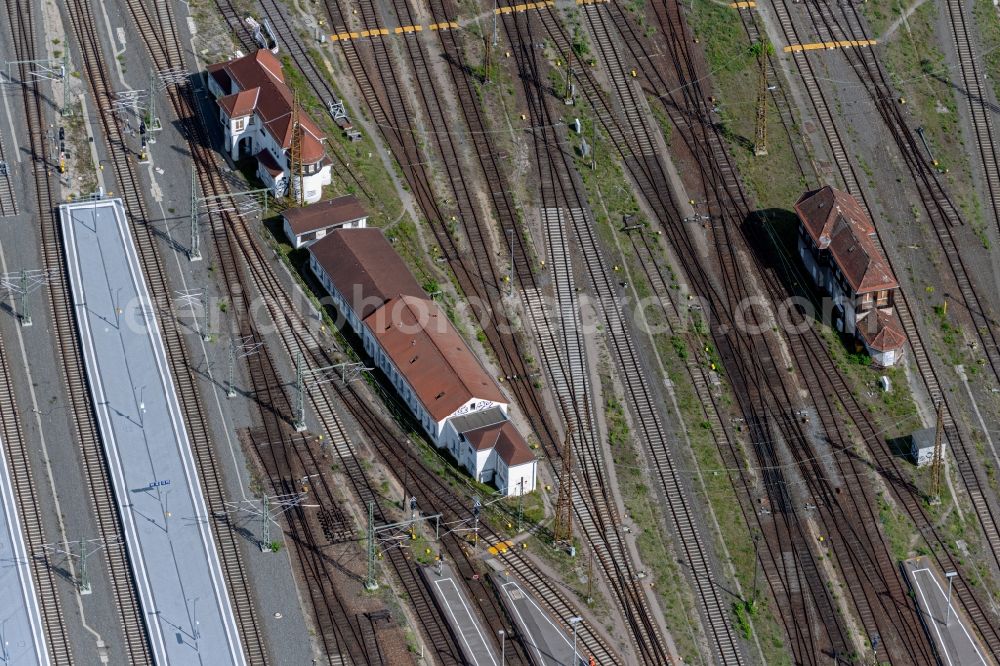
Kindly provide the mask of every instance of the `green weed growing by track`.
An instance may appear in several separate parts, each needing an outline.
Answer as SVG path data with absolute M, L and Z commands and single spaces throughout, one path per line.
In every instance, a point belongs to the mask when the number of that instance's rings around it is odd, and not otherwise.
M 691 455 L 678 454 L 678 461 L 690 461 L 701 469 L 705 484 L 704 492 L 696 483 L 695 488 L 702 501 L 710 502 L 718 521 L 735 572 L 745 593 L 749 594 L 756 565 L 754 549 L 728 473 L 724 469 L 712 433 L 699 425 L 706 422 L 706 414 L 691 384 L 683 363 L 688 354 L 699 354 L 708 341 L 704 328 L 654 334 L 653 341 L 676 397 L 684 430 L 691 444 Z M 676 546 L 662 528 L 664 518 L 659 502 L 649 490 L 645 466 L 640 463 L 631 440 L 616 434 L 615 424 L 621 420 L 616 402 L 606 405 L 605 415 L 622 495 L 630 499 L 627 507 L 640 532 L 637 542 L 643 561 L 649 565 L 667 622 L 679 650 L 689 663 L 697 663 L 701 657 L 690 621 L 697 613 L 689 587 L 685 584 L 671 554 Z M 614 248 L 620 244 L 624 251 L 611 253 L 619 268 L 617 278 L 627 282 L 640 298 L 653 294 L 652 290 L 631 248 L 627 233 L 652 233 L 650 229 L 640 232 L 622 232 L 620 228 L 625 215 L 637 215 L 629 224 L 646 224 L 632 190 L 603 133 L 597 132 L 596 169 L 590 170 L 590 158 L 578 158 L 578 164 L 597 222 L 597 232 L 606 248 Z M 773 615 L 767 612 L 754 615 L 753 622 L 768 664 L 787 664 L 782 637 Z M 578 155 L 581 139 L 593 142 L 592 118 L 581 107 L 583 127 L 582 135 L 571 139 Z M 677 278 L 665 256 L 657 250 L 655 261 L 665 269 L 672 290 L 677 288 Z M 654 330 L 666 331 L 659 311 L 648 310 L 644 315 Z M 724 407 L 732 402 L 725 393 L 720 400 Z M 742 621 L 734 613 L 734 626 Z M 716 543 L 716 552 L 721 553 L 720 543 Z

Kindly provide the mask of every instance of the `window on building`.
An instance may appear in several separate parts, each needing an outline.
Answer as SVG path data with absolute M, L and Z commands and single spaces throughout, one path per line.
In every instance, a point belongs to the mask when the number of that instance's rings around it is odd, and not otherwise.
M 245 116 L 244 118 L 238 118 L 234 120 L 234 131 L 242 131 L 246 126 L 246 120 Z
M 885 307 L 889 305 L 889 290 L 882 290 L 877 293 L 876 307 Z

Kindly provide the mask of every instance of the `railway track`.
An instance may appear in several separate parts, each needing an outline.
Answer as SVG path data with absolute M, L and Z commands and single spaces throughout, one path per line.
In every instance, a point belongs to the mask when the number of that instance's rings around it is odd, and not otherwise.
M 69 643 L 54 574 L 54 566 L 46 553 L 46 540 L 39 509 L 37 494 L 15 397 L 5 346 L 0 339 L 0 408 L 2 431 L 3 456 L 9 471 L 25 546 L 29 554 L 29 565 L 43 625 L 48 656 L 52 664 L 69 665 L 73 663 L 72 651 Z
M 42 94 L 37 81 L 23 87 L 22 94 L 26 122 L 29 129 L 28 145 L 34 166 L 37 220 L 41 241 L 41 253 L 48 276 L 49 313 L 52 321 L 57 323 L 53 328 L 76 443 L 79 448 L 92 502 L 92 510 L 102 543 L 115 603 L 125 640 L 125 650 L 131 664 L 151 664 L 148 636 L 137 599 L 135 584 L 124 543 L 122 528 L 107 474 L 106 461 L 89 400 L 83 364 L 72 323 L 74 319 L 69 300 L 69 288 L 64 267 L 62 241 L 55 209 L 60 202 L 58 191 L 49 177 L 50 159 L 44 133 L 47 126 Z M 34 9 L 31 3 L 7 0 L 16 53 L 24 60 L 35 60 L 34 27 Z M 22 81 L 31 80 L 23 64 L 19 69 Z
M 825 419 L 828 429 L 832 432 L 838 432 L 840 421 L 833 419 L 829 406 L 829 395 L 849 395 L 845 383 L 841 377 L 836 388 L 831 388 L 828 383 L 824 382 L 822 390 L 818 390 L 815 385 L 809 386 L 813 397 L 819 409 L 826 400 L 826 409 L 820 409 L 821 417 Z M 913 635 L 913 629 L 910 629 L 910 635 L 905 638 L 907 642 L 902 647 L 911 651 L 907 654 L 908 663 L 913 663 L 919 660 L 927 660 L 931 658 L 928 651 L 931 646 L 919 647 L 921 637 Z M 859 424 L 867 424 L 866 438 L 873 446 L 880 445 L 884 446 L 884 442 L 875 433 L 869 416 L 855 404 L 849 407 L 849 412 Z M 890 562 L 878 562 L 879 557 L 884 558 L 884 547 L 881 551 L 876 547 L 873 551 L 870 546 L 866 550 L 848 549 L 848 555 L 858 552 L 866 553 L 869 558 L 869 551 L 877 558 L 871 568 L 866 568 L 862 565 L 854 564 L 861 573 L 860 580 L 873 569 L 880 569 L 885 571 L 893 569 Z M 826 356 L 820 340 L 815 340 L 809 350 L 816 358 Z M 871 611 L 866 611 L 863 605 L 858 604 L 858 610 L 866 626 L 873 626 Z M 862 498 L 870 505 L 872 501 L 871 495 L 851 490 L 849 498 Z M 880 465 L 891 466 L 895 461 L 888 453 L 879 458 Z M 814 486 L 813 495 L 829 502 L 828 491 L 825 497 L 822 489 Z M 805 365 L 803 374 L 815 380 L 815 375 L 809 376 L 810 365 L 815 365 L 818 361 L 812 360 Z M 898 582 L 889 587 L 897 598 L 903 594 Z M 844 473 L 843 478 L 847 479 L 847 485 L 851 486 L 851 481 L 857 479 L 858 474 Z M 877 543 L 880 537 L 876 534 L 867 536 L 867 543 Z M 896 577 L 891 577 L 883 581 L 875 581 L 875 585 L 885 585 Z M 867 511 L 862 510 L 861 514 L 876 515 L 870 507 Z M 846 534 L 845 538 L 857 541 L 857 535 Z M 662 84 L 659 89 L 670 89 L 670 85 Z M 808 282 L 802 278 L 798 277 L 799 284 L 805 284 Z M 796 347 L 802 355 L 802 345 L 798 343 Z M 790 279 L 786 284 L 797 284 L 796 280 Z M 827 357 L 826 362 L 832 371 L 832 364 Z M 781 291 L 771 291 L 780 297 Z M 845 437 L 841 436 L 841 441 L 850 441 Z M 899 622 L 898 626 L 906 626 L 905 622 Z M 831 370 L 826 376 L 835 376 Z M 873 585 L 869 584 L 865 587 L 866 591 Z M 911 617 L 910 622 L 911 627 L 915 624 Z M 872 603 L 872 608 L 877 607 L 878 603 Z M 820 373 L 818 377 L 824 377 L 824 373 Z M 670 105 L 665 105 L 669 111 Z M 797 338 L 791 341 L 797 343 Z M 860 578 L 855 573 L 854 578 Z M 847 562 L 848 567 L 853 563 Z M 916 648 L 909 647 L 917 644 Z M 788 264 L 788 258 L 784 259 Z M 838 527 L 835 522 L 834 527 Z
M 455 640 L 448 626 L 433 609 L 433 602 L 426 587 L 418 578 L 412 564 L 407 562 L 400 551 L 394 550 L 389 553 L 389 560 L 396 571 L 397 576 L 409 593 L 416 611 L 416 616 L 421 623 L 429 645 L 434 646 L 438 656 L 444 663 L 451 663 L 461 658 Z M 372 490 L 369 481 L 356 458 L 342 427 L 334 417 L 331 401 L 327 400 L 314 404 L 321 420 L 338 443 L 336 449 L 354 486 L 355 491 L 363 507 L 369 501 L 379 499 Z M 280 28 L 284 20 L 275 7 L 265 5 L 264 10 L 272 23 Z M 487 607 L 484 613 L 488 618 L 492 617 L 491 625 L 500 623 L 498 607 L 494 604 L 492 608 Z M 313 68 L 311 78 L 319 95 L 324 91 L 319 87 L 327 85 Z M 378 522 L 392 522 L 384 515 L 381 502 L 377 502 L 376 515 Z M 313 360 L 317 352 L 313 341 L 306 359 Z M 246 260 L 260 262 L 260 258 L 247 253 Z
M 79 47 L 86 80 L 95 101 L 105 148 L 112 164 L 112 174 L 105 173 L 106 178 L 113 176 L 125 206 L 145 277 L 154 299 L 166 315 L 159 318 L 168 359 L 179 402 L 183 410 L 206 504 L 211 515 L 214 540 L 225 577 L 230 599 L 249 662 L 254 664 L 266 663 L 266 653 L 259 627 L 251 590 L 244 570 L 236 534 L 228 523 L 222 481 L 208 432 L 207 418 L 189 362 L 183 335 L 173 314 L 171 293 L 145 209 L 140 182 L 133 168 L 134 153 L 127 145 L 120 121 L 110 108 L 112 88 L 88 0 L 75 0 L 67 4 L 68 15 Z M 168 4 L 159 3 L 152 7 L 145 3 L 132 1 L 128 6 L 147 44 L 155 67 L 160 71 L 183 65 L 181 52 Z
M 357 664 L 382 664 L 378 649 L 373 649 L 365 637 L 373 628 L 370 622 L 351 613 L 333 576 L 336 567 L 325 554 L 328 541 L 318 520 L 300 509 L 285 515 L 290 541 L 299 553 L 297 557 L 326 655 Z M 292 408 L 278 371 L 268 349 L 263 346 L 258 353 L 248 357 L 252 389 L 264 427 L 260 445 L 253 447 L 274 494 L 283 495 L 294 492 L 295 480 L 329 467 L 312 442 L 297 437 L 291 429 Z M 216 252 L 234 308 L 241 338 L 264 342 L 251 317 L 242 261 L 259 277 L 266 269 L 264 255 L 246 250 L 255 242 L 243 233 L 231 231 L 239 222 L 229 217 L 211 220 Z M 417 578 L 414 567 L 398 549 L 389 552 L 389 559 L 415 607 L 417 617 L 443 663 L 452 663 L 460 653 L 446 622 L 433 610 L 429 592 Z M 376 502 L 378 523 L 394 522 L 386 512 L 384 499 L 375 492 L 331 403 L 316 404 L 318 418 L 343 468 L 358 492 L 361 505 Z M 205 190 L 217 195 L 227 191 L 212 155 L 206 150 L 207 140 L 203 128 L 189 115 L 186 119 L 193 138 L 199 176 Z M 310 500 L 325 508 L 338 506 L 329 478 L 320 471 L 317 482 L 311 482 Z M 317 353 L 317 346 L 311 345 L 309 360 Z
M 854 491 L 848 496 L 851 501 L 861 497 L 870 507 L 858 506 L 856 501 L 853 511 L 847 511 L 845 506 L 838 509 L 848 515 L 870 516 L 869 520 L 853 521 L 842 519 L 826 520 L 826 533 L 833 534 L 840 533 L 850 545 L 838 554 L 838 559 L 849 580 L 867 580 L 866 591 L 879 588 L 905 603 L 906 597 L 902 582 L 892 563 L 886 559 L 887 549 L 875 529 L 871 535 L 846 533 L 840 525 L 858 523 L 868 525 L 876 524 L 877 514 L 870 506 L 873 500 L 870 493 L 866 494 L 855 486 Z M 712 133 L 707 133 L 702 155 L 697 158 L 700 164 L 711 164 L 714 181 L 725 185 L 725 189 L 718 189 L 715 194 L 729 192 L 733 205 L 739 212 L 736 219 L 745 219 L 750 212 L 745 203 L 740 202 L 741 194 L 731 165 L 727 163 L 728 157 L 725 151 L 720 149 L 719 137 Z M 916 663 L 930 658 L 928 651 L 930 647 L 922 637 L 913 633 L 917 623 L 911 612 L 897 618 L 891 623 L 881 621 L 894 629 L 899 627 L 910 632 L 901 642 L 900 648 L 909 650 L 907 654 L 908 663 Z M 886 608 L 881 599 L 882 593 L 875 594 L 869 593 L 867 598 L 855 599 L 856 609 L 870 635 L 874 635 L 878 627 L 872 609 L 877 609 L 878 620 L 894 612 L 893 606 Z M 650 84 L 653 89 L 684 90 L 683 96 L 695 101 L 699 96 L 697 82 L 700 76 L 693 68 L 686 80 L 683 76 L 677 81 L 665 82 L 657 79 L 659 72 L 653 72 L 654 78 Z M 845 501 L 831 502 L 829 488 L 824 488 L 825 484 L 839 482 L 821 469 L 806 476 L 811 495 L 832 508 Z M 814 383 L 810 387 L 813 400 L 818 408 L 828 402 L 831 391 L 826 386 L 820 391 Z M 820 413 L 825 416 L 829 431 L 840 434 L 839 442 L 850 442 L 849 438 L 840 433 L 837 423 L 828 418 L 830 413 L 821 409 Z M 672 99 L 670 104 L 664 104 L 666 112 L 672 113 L 680 128 L 683 124 L 672 110 L 683 108 L 683 101 Z M 677 21 L 663 23 L 665 8 L 657 8 L 665 34 L 671 34 Z M 785 297 L 783 290 L 771 288 L 771 299 L 777 302 Z M 814 354 L 825 352 L 819 339 L 813 341 L 810 351 Z M 621 14 L 620 25 L 628 24 L 628 17 L 617 6 L 610 9 Z M 798 336 L 791 336 L 793 345 L 801 356 L 802 346 Z M 675 42 L 682 48 L 691 41 L 682 35 Z M 810 368 L 807 364 L 802 374 L 816 381 L 817 376 L 809 374 Z M 756 26 L 751 22 L 747 22 L 752 42 Z M 856 480 L 857 473 L 843 475 L 851 486 L 851 480 Z M 641 43 L 641 37 L 633 33 L 634 41 L 625 40 L 628 44 Z M 793 451 L 808 450 L 808 445 L 791 447 Z M 892 633 L 883 630 L 883 637 L 888 638 L 891 645 Z M 878 578 L 872 579 L 872 571 L 885 572 Z M 676 55 L 674 61 L 679 62 L 691 59 Z M 808 470 L 808 459 L 799 465 Z M 793 431 L 788 437 L 796 438 Z M 793 280 L 786 284 L 796 284 Z M 709 117 L 706 112 L 702 117 Z M 703 173 L 707 170 L 702 166 Z
M 729 183 L 730 187 L 732 186 L 732 182 L 733 182 L 732 178 L 729 178 Z M 631 42 L 628 42 L 628 38 L 624 39 L 625 43 L 629 43 Z M 890 577 L 892 574 L 892 572 L 890 568 Z M 662 88 L 661 88 L 659 89 L 664 89 Z M 806 619 L 808 619 L 807 617 Z M 829 612 L 828 613 L 829 615 Z
M 394 136 L 405 141 L 412 141 L 414 131 L 408 119 L 405 124 L 399 124 L 398 114 L 391 122 L 387 113 L 396 113 L 407 107 L 400 97 L 398 102 L 388 103 L 389 108 L 385 109 L 383 98 L 375 93 L 375 89 L 368 80 L 356 73 L 355 77 L 360 79 L 360 86 L 374 114 L 388 141 L 392 146 Z M 441 127 L 444 121 L 442 112 L 437 99 L 433 92 L 432 79 L 419 46 L 413 40 L 407 39 L 406 45 L 407 51 L 411 56 L 411 61 L 417 68 L 418 87 L 426 106 L 431 107 L 436 116 L 432 116 L 430 127 Z M 481 258 L 480 265 L 494 266 L 491 277 L 486 284 L 480 284 L 476 294 L 481 294 L 483 289 L 489 289 L 495 299 L 498 294 L 500 279 L 504 272 L 496 268 L 492 253 L 488 248 L 488 240 L 483 237 L 481 224 L 477 221 L 474 227 L 467 222 L 464 226 L 473 247 L 481 248 L 475 255 Z M 509 232 L 514 231 L 516 279 L 523 281 L 530 275 L 530 259 L 514 220 L 512 203 L 508 200 L 498 204 L 495 209 L 506 212 L 507 226 L 501 225 L 501 229 Z M 393 70 L 381 39 L 372 39 L 372 47 L 376 53 L 376 63 L 383 88 L 398 89 L 398 85 L 394 81 L 386 82 L 386 76 L 394 77 Z M 447 248 L 446 253 L 454 268 L 456 263 L 460 263 L 462 249 L 455 246 L 454 241 L 445 235 L 438 234 L 438 238 L 442 241 L 442 246 Z M 442 149 L 441 142 L 452 142 L 453 138 L 448 133 L 432 132 L 432 138 L 445 155 L 455 156 L 458 152 L 453 143 Z M 477 220 L 476 210 L 465 191 L 464 196 L 465 206 L 459 205 L 459 216 L 464 220 Z M 421 161 L 403 146 L 401 162 L 405 171 L 419 165 Z M 362 8 L 362 18 L 365 22 L 364 27 L 371 28 L 377 19 L 373 11 Z M 410 9 L 402 3 L 397 3 L 396 8 L 401 21 L 413 20 L 409 13 Z M 356 46 L 341 43 L 347 54 L 347 60 L 353 63 L 357 57 L 355 52 Z M 516 381 L 525 382 L 527 373 L 520 371 L 515 367 L 512 374 L 507 375 Z M 499 167 L 494 164 L 483 168 L 489 173 L 495 174 L 495 182 L 503 182 L 499 177 Z M 446 160 L 454 174 L 453 179 L 462 177 L 456 166 L 457 158 Z M 427 186 L 419 178 L 413 189 L 419 193 L 426 190 Z M 505 196 L 504 188 L 494 188 L 492 193 L 494 197 Z M 455 270 L 460 276 L 470 269 L 460 264 Z M 464 182 L 460 181 L 455 185 L 457 193 L 462 193 L 465 186 Z M 507 343 L 503 353 L 510 355 L 510 343 Z M 485 149 L 478 152 L 481 154 L 492 154 Z M 537 402 L 537 398 L 531 395 L 530 399 Z M 397 92 L 388 97 L 398 97 Z M 483 136 L 473 131 L 475 137 Z M 335 17 L 334 26 L 338 25 Z M 401 152 L 396 152 L 398 158 Z
M 996 333 L 978 302 L 978 298 L 961 256 L 957 253 L 953 227 L 962 221 L 932 170 L 922 159 L 912 133 L 891 101 L 894 97 L 881 69 L 867 48 L 845 56 L 872 96 L 879 114 L 892 134 L 917 184 L 922 203 L 931 221 L 975 326 L 975 331 L 993 371 L 996 376 Z M 904 292 L 896 305 L 898 314 L 910 341 L 915 363 L 932 401 L 943 401 L 945 432 L 958 468 L 960 478 L 974 508 L 988 544 L 998 544 L 996 511 L 986 498 L 986 490 L 975 466 L 969 444 L 953 419 L 953 406 L 949 402 L 949 395 L 942 391 L 936 370 L 927 354 L 920 330 L 916 326 Z M 975 624 L 992 652 L 1000 655 L 1000 644 L 997 640 L 997 623 L 989 619 L 970 585 L 963 581 L 956 585 L 956 592 L 971 617 L 981 618 Z M 849 19 L 838 20 L 828 9 L 811 15 L 813 20 L 831 22 L 844 34 L 859 35 L 864 34 L 861 17 L 852 10 Z M 917 526 L 925 535 L 930 518 L 922 511 L 914 513 L 907 507 Z M 829 143 L 842 143 L 833 125 L 824 127 Z M 820 91 L 809 88 L 813 106 L 826 104 Z M 841 172 L 853 174 L 853 167 L 847 162 L 838 165 Z M 995 562 L 1000 563 L 1000 554 L 995 547 L 987 545 Z M 862 191 L 852 191 L 862 204 L 867 208 Z M 952 559 L 946 553 L 942 556 L 945 560 Z
M 965 96 L 968 105 L 970 117 L 978 148 L 977 152 L 994 218 L 1000 230 L 1000 168 L 997 163 L 1000 158 L 997 148 L 990 116 L 993 111 L 990 107 L 988 93 L 983 83 L 986 79 L 978 60 L 973 43 L 973 33 L 968 24 L 967 7 L 958 0 L 947 0 L 947 9 L 958 56 L 961 85 L 957 92 Z
M 11 172 L 14 168 L 14 165 L 9 163 L 5 148 L 2 134 L 0 134 L 0 218 L 16 216 L 19 211 L 17 203 L 17 198 L 11 183 Z

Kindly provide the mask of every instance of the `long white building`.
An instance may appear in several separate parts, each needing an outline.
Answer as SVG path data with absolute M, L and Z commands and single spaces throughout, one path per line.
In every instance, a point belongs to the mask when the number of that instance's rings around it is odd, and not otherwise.
M 335 229 L 309 246 L 311 269 L 332 298 L 345 321 L 361 338 L 365 351 L 388 378 L 436 447 L 446 449 L 479 482 L 492 484 L 509 497 L 535 490 L 537 463 L 532 451 L 508 417 L 508 402 L 494 378 L 490 376 L 451 323 L 444 311 L 425 293 L 381 231 L 375 228 Z

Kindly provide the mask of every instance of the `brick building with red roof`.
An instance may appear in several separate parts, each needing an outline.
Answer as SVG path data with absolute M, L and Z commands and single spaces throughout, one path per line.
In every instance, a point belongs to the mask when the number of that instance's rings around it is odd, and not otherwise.
M 800 222 L 798 244 L 800 256 L 816 284 L 830 294 L 833 302 L 834 325 L 839 331 L 855 335 L 878 366 L 892 366 L 902 355 L 907 340 L 894 310 L 894 294 L 899 285 L 888 263 L 875 242 L 875 229 L 870 219 L 854 197 L 829 186 L 803 194 L 794 206 Z
M 261 48 L 255 53 L 207 67 L 208 88 L 216 98 L 225 135 L 225 147 L 234 161 L 246 156 L 254 156 L 258 164 L 257 175 L 276 196 L 288 195 L 290 182 L 293 194 L 299 189 L 298 174 L 291 176 L 290 153 L 293 135 L 292 128 L 293 96 L 285 81 L 280 63 L 270 51 Z M 325 136 L 305 113 L 300 115 L 303 199 L 309 203 L 320 201 L 323 187 L 331 182 L 331 162 L 325 152 Z

